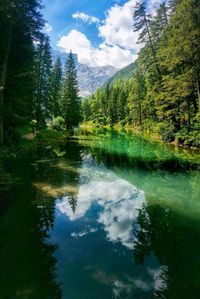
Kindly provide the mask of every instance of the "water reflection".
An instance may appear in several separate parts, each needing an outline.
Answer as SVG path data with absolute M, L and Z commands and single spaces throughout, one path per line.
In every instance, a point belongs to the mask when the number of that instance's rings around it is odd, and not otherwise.
M 0 277 L 0 298 L 14 299 L 60 299 L 62 296 L 60 285 L 56 278 L 56 260 L 53 255 L 57 247 L 48 241 L 48 229 L 53 226 L 54 220 L 54 203 L 45 201 L 45 205 L 43 210 L 37 208 L 34 201 L 37 196 L 31 187 L 30 181 L 31 168 L 27 160 L 23 162 L 20 160 L 20 167 L 15 168 L 15 165 L 10 166 L 10 171 L 13 166 L 16 172 L 10 176 L 19 179 L 19 184 L 10 185 L 10 192 L 5 194 L 8 207 L 4 209 L 0 219 L 0 262 L 1 266 Z
M 200 298 L 200 292 L 199 288 L 200 284 L 200 256 L 199 252 L 200 248 L 200 237 L 199 233 L 200 229 L 200 223 L 199 219 L 192 220 L 165 207 L 156 205 L 149 206 L 144 206 L 140 209 L 138 218 L 139 228 L 137 235 L 137 241 L 135 244 L 135 248 L 134 255 L 136 262 L 142 264 L 147 256 L 151 254 L 155 254 L 162 265 L 161 272 L 158 277 L 160 281 L 160 283 L 156 289 L 156 298 L 165 298 L 169 299 L 174 298 Z
M 12 199 L 5 195 L 7 205 L 3 205 L 0 222 L 0 259 L 2 270 L 0 276 L 0 298 L 17 299 L 57 299 L 97 299 L 126 298 L 149 299 L 158 298 L 171 299 L 188 298 L 195 299 L 200 298 L 200 235 L 199 172 L 183 171 L 188 163 L 183 163 L 184 157 L 173 167 L 174 155 L 142 139 L 130 138 L 126 135 L 110 135 L 103 136 L 88 136 L 54 146 L 40 145 L 10 165 L 12 176 L 18 179 L 22 184 L 10 192 Z M 169 172 L 166 165 L 170 160 Z M 181 170 L 177 171 L 181 162 Z
M 125 180 L 118 178 L 113 172 L 109 171 L 104 167 L 99 167 L 87 156 L 83 161 L 82 168 L 80 172 L 80 182 L 83 182 L 79 186 L 79 192 L 76 200 L 73 200 L 74 205 L 71 204 L 71 197 L 68 192 L 62 199 L 57 201 L 57 207 L 60 212 L 68 217 L 70 221 L 74 221 L 84 217 L 89 210 L 95 205 L 99 206 L 99 211 L 97 221 L 103 228 L 106 233 L 107 239 L 113 242 L 119 242 L 129 248 L 133 247 L 134 234 L 133 233 L 133 225 L 135 225 L 136 227 L 138 210 L 144 201 L 144 192 L 138 190 L 130 183 Z

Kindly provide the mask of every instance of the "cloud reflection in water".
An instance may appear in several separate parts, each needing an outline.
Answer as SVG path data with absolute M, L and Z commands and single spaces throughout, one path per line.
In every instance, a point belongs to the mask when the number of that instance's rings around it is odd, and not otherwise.
M 62 201 L 57 202 L 57 207 L 60 212 L 68 217 L 70 221 L 74 221 L 84 217 L 87 211 L 91 208 L 93 204 L 98 204 L 101 208 L 100 213 L 99 211 L 97 222 L 103 225 L 103 228 L 109 241 L 115 242 L 119 242 L 128 248 L 133 248 L 134 236 L 133 228 L 137 226 L 138 209 L 141 208 L 145 200 L 144 192 L 137 190 L 135 186 L 123 179 L 118 178 L 113 172 L 109 172 L 109 176 L 103 176 L 103 174 L 108 173 L 108 170 L 100 169 L 96 167 L 91 172 L 91 168 L 86 167 L 82 169 L 82 173 L 85 183 L 80 179 L 83 183 L 79 188 L 79 192 L 77 202 L 76 212 L 74 213 L 70 207 L 67 195 L 63 197 Z

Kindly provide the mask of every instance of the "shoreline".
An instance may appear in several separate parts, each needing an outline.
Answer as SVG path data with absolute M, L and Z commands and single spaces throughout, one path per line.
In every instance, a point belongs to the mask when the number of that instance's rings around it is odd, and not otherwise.
M 150 140 L 159 142 L 165 145 L 168 145 L 172 147 L 177 148 L 184 150 L 197 152 L 200 153 L 200 149 L 199 147 L 189 146 L 176 142 L 175 140 L 171 142 L 163 141 L 160 135 L 152 131 L 146 130 L 142 130 L 141 128 L 129 126 L 122 126 L 116 125 L 112 127 L 108 126 L 103 126 L 99 127 L 94 125 L 85 124 L 81 124 L 80 127 L 82 129 L 108 129 L 108 130 L 112 129 L 116 131 L 118 131 L 122 130 L 128 132 L 126 133 L 131 132 L 134 134 L 139 135 Z

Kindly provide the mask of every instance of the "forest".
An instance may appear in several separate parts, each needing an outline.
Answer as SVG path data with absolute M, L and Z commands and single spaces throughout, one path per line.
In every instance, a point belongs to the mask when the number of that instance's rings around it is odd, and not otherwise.
M 63 71 L 61 63 L 59 58 L 53 61 L 49 38 L 42 30 L 45 24 L 41 11 L 42 7 L 40 0 L 28 0 L 18 1 L 2 0 L 0 8 L 0 53 L 1 58 L 0 65 L 0 144 L 14 143 L 19 141 L 20 137 L 19 129 L 25 126 L 32 126 L 33 131 L 46 127 L 49 122 L 53 125 L 70 129 L 79 123 L 81 114 L 80 109 L 80 100 L 78 96 L 78 84 L 76 78 L 76 71 L 75 64 L 72 53 L 69 54 Z
M 142 43 L 142 48 L 136 61 L 134 67 L 134 71 L 131 78 L 126 78 L 126 75 L 118 78 L 97 91 L 92 97 L 85 99 L 82 104 L 84 118 L 84 122 L 89 125 L 98 126 L 124 126 L 131 127 L 136 130 L 142 130 L 157 134 L 165 141 L 169 142 L 176 141 L 176 143 L 188 146 L 200 147 L 200 36 L 200 2 L 197 0 L 172 0 L 167 6 L 165 2 L 160 4 L 154 15 L 148 13 L 144 3 L 140 4 L 138 2 L 133 18 L 133 31 L 139 31 L 139 36 L 138 43 Z
M 42 7 L 41 1 L 37 0 L 2 0 L 0 8 L 0 51 L 1 55 L 0 68 L 0 144 L 13 143 L 19 139 L 19 128 L 26 126 L 32 126 L 33 132 L 48 125 L 53 129 L 60 130 L 64 129 L 68 130 L 79 125 L 98 127 L 127 127 L 132 128 L 136 131 L 145 131 L 161 136 L 162 140 L 169 142 L 175 141 L 179 144 L 198 147 L 200 146 L 200 43 L 200 5 L 199 0 L 171 0 L 168 5 L 163 1 L 153 15 L 149 14 L 144 3 L 137 3 L 133 18 L 133 32 L 139 32 L 138 43 L 142 45 L 137 61 L 131 66 L 134 68 L 129 76 L 125 73 L 114 81 L 110 81 L 88 98 L 80 99 L 75 64 L 72 53 L 69 54 L 64 70 L 59 58 L 53 59 L 49 36 L 42 31 L 45 24 L 41 11 Z
M 200 107 L 200 0 L 25 0 L 0 0 L 0 266 L 0 299 L 200 299 Z M 105 26 L 113 42 L 112 29 L 120 24 L 114 32 L 117 36 L 114 43 L 108 45 L 107 35 L 99 36 Z M 82 84 L 93 89 L 81 89 L 79 73 L 82 69 Z M 125 37 L 119 47 L 118 42 L 122 31 Z M 56 46 L 64 40 L 66 48 Z M 155 11 L 154 3 L 160 3 Z M 113 72 L 108 76 L 109 68 Z

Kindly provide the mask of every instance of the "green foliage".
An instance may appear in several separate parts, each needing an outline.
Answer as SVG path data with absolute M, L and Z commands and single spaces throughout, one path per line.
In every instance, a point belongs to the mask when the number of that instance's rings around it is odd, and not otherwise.
M 53 148 L 53 152 L 57 155 L 56 156 L 61 158 L 62 157 L 67 153 L 65 151 L 61 151 L 59 147 L 58 147 L 54 149 Z
M 37 0 L 8 1 L 1 1 L 0 10 L 0 91 L 0 143 L 3 143 L 4 129 L 6 135 L 8 130 L 14 130 L 18 127 L 22 126 L 31 119 L 33 100 L 34 79 L 33 70 L 33 62 L 34 52 L 33 41 L 37 41 L 41 29 L 44 24 L 40 11 L 41 7 L 41 1 Z
M 53 117 L 59 116 L 61 112 L 60 105 L 61 92 L 62 74 L 62 66 L 60 58 L 57 58 L 57 59 L 54 65 L 51 73 L 50 78 L 49 89 L 50 87 L 49 94 L 49 105 L 50 115 L 51 119 Z
M 122 80 L 127 80 L 131 78 L 134 74 L 137 67 L 137 62 L 133 62 L 135 63 L 132 63 L 118 71 L 112 78 L 108 80 L 109 84 L 110 85 L 111 85 L 117 82 L 118 81 L 124 79 Z
M 8 129 L 7 129 L 4 137 L 5 141 L 5 143 L 9 146 L 15 146 L 19 144 L 21 140 L 21 135 L 17 129 L 10 128 Z
M 39 43 L 36 47 L 35 52 L 36 52 L 35 56 L 34 67 L 35 79 L 34 102 L 34 109 L 33 113 L 37 122 L 37 126 L 41 126 L 45 125 L 47 118 L 50 117 L 50 90 L 50 83 L 52 64 L 51 50 L 50 47 L 49 37 L 41 34 L 39 41 Z
M 44 129 L 40 130 L 36 137 L 35 142 L 51 142 L 49 141 L 53 142 L 57 142 L 59 140 L 64 138 L 65 136 L 66 138 L 66 133 L 65 135 L 61 132 L 49 129 Z
M 62 89 L 61 104 L 60 102 L 61 107 L 62 117 L 64 118 L 66 127 L 67 129 L 71 129 L 79 124 L 81 118 L 81 114 L 80 111 L 81 107 L 80 100 L 78 94 L 78 86 L 76 70 L 75 62 L 73 56 L 72 52 L 70 52 L 66 63 L 64 76 Z
M 170 123 L 163 123 L 160 125 L 159 132 L 163 141 L 167 142 L 171 142 L 175 140 L 175 130 L 174 126 L 172 122 L 168 122 Z
M 53 130 L 59 131 L 63 131 L 65 127 L 65 120 L 62 118 L 64 117 L 58 116 L 52 120 L 51 126 Z
M 143 42 L 144 46 L 141 50 L 133 73 L 131 73 L 131 78 L 121 77 L 117 75 L 105 86 L 97 91 L 87 103 L 87 109 L 83 108 L 83 114 L 86 121 L 90 121 L 101 126 L 114 126 L 119 125 L 126 126 L 153 131 L 160 134 L 162 140 L 169 142 L 175 141 L 186 146 L 200 146 L 200 123 L 199 119 L 200 103 L 200 29 L 200 4 L 199 0 L 171 0 L 168 8 L 164 2 L 158 7 L 154 16 L 148 15 L 146 11 L 145 2 L 137 3 L 134 18 L 134 30 L 139 32 L 139 38 L 138 42 Z M 129 66 L 121 72 L 129 69 Z
M 82 103 L 82 112 L 84 116 L 84 117 L 83 121 L 86 122 L 88 122 L 90 118 L 91 111 L 89 99 L 87 98 L 83 100 Z

